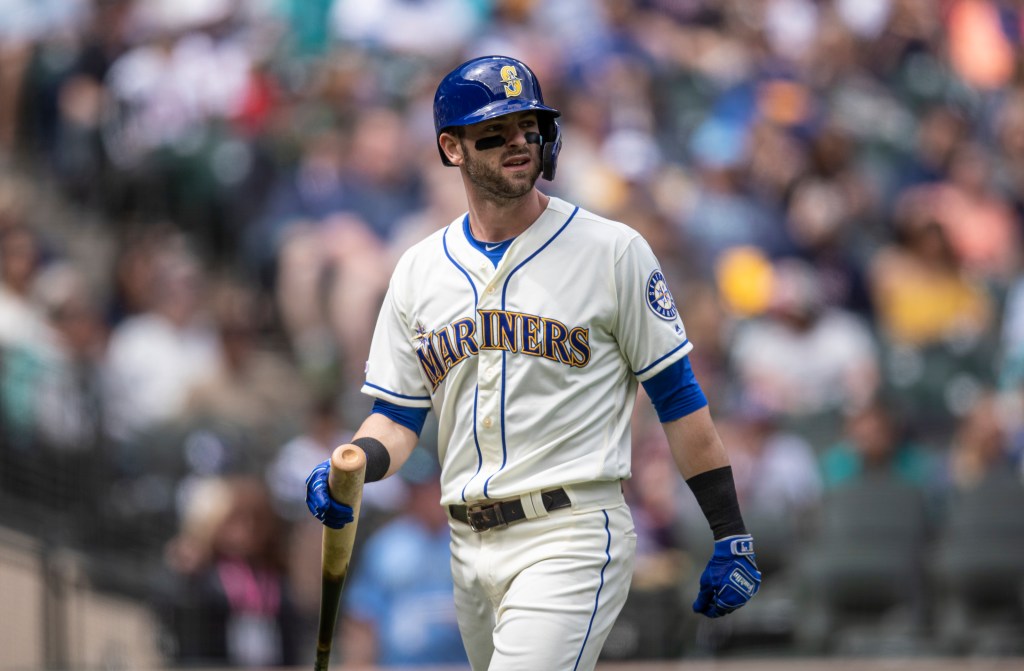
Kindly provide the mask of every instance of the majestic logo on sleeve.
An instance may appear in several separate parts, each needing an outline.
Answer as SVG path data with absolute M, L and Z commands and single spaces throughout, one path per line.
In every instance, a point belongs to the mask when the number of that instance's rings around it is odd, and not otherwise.
M 656 269 L 649 277 L 646 288 L 647 305 L 661 318 L 667 321 L 673 321 L 677 316 L 677 308 L 664 276 L 661 271 Z
M 496 350 L 544 358 L 575 368 L 582 368 L 591 361 L 591 349 L 589 341 L 589 329 L 582 327 L 569 327 L 557 320 L 521 313 L 498 310 L 479 310 L 480 322 L 479 332 L 475 320 L 469 317 L 459 320 L 431 332 L 417 322 L 414 338 L 419 363 L 435 390 L 455 365 L 483 350 Z

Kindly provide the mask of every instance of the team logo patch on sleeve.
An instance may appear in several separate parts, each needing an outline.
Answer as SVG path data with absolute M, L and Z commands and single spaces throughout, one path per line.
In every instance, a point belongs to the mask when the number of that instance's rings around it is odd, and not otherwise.
M 648 279 L 646 290 L 647 296 L 647 303 L 654 313 L 664 320 L 671 321 L 677 317 L 677 310 L 675 302 L 662 272 L 656 269 Z

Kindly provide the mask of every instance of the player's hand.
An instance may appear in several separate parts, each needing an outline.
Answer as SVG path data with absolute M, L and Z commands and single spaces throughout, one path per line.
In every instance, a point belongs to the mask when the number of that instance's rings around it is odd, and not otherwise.
M 336 501 L 329 495 L 328 480 L 328 475 L 330 468 L 330 460 L 325 460 L 314 468 L 306 479 L 306 504 L 312 514 L 325 525 L 333 529 L 339 529 L 354 520 L 354 512 L 351 507 Z
M 711 618 L 721 617 L 745 605 L 758 591 L 761 581 L 761 574 L 756 565 L 753 550 L 753 541 L 751 535 L 738 535 L 724 538 L 715 542 L 713 555 L 701 576 L 699 593 L 693 604 L 693 611 Z

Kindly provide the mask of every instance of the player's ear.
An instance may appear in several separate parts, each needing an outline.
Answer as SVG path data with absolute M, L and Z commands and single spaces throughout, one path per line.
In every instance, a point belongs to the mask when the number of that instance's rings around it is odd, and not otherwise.
M 453 165 L 460 166 L 464 160 L 464 148 L 458 137 L 451 133 L 445 132 L 440 135 L 438 140 L 442 150 Z

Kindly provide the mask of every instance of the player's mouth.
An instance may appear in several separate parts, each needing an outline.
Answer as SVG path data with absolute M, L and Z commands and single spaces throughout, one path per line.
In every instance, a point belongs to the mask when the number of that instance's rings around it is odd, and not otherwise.
M 529 154 L 520 154 L 503 159 L 502 166 L 505 168 L 515 171 L 525 170 L 531 165 L 531 158 Z

